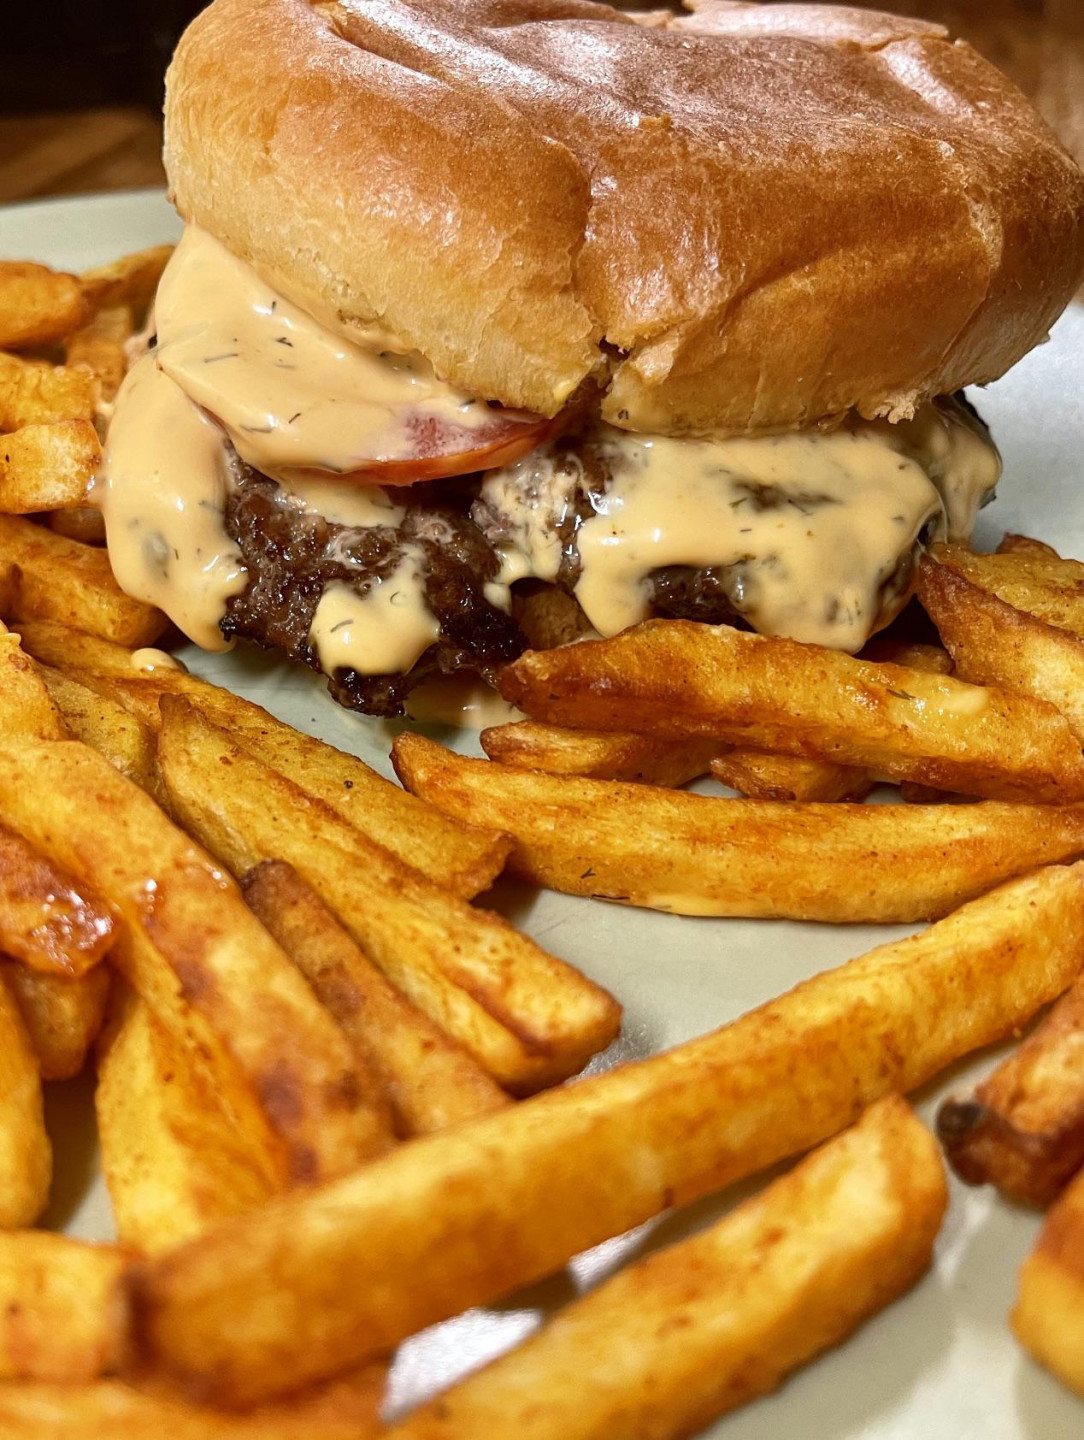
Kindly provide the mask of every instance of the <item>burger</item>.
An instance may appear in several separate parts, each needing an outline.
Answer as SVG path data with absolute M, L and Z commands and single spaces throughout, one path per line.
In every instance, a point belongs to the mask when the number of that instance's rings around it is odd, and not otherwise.
M 1084 272 L 1084 178 L 1024 97 L 977 53 L 933 24 L 829 5 L 693 2 L 690 13 L 624 13 L 590 0 L 214 0 L 183 36 L 168 75 L 165 155 L 172 199 L 187 226 L 160 284 L 146 347 L 121 388 L 108 434 L 102 501 L 113 568 L 126 591 L 160 605 L 194 642 L 215 649 L 243 637 L 322 671 L 342 704 L 376 714 L 399 714 L 413 686 L 439 671 L 492 676 L 524 648 L 593 632 L 608 636 L 653 615 L 732 624 L 856 652 L 906 604 L 919 551 L 934 539 L 964 540 L 1000 476 L 997 449 L 962 390 L 994 380 L 1045 337 Z

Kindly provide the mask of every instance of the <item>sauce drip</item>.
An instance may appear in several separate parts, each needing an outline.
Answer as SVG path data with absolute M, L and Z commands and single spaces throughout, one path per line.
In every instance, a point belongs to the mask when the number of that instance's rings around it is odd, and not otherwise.
M 439 637 L 439 624 L 425 600 L 422 554 L 418 547 L 408 546 L 399 563 L 387 578 L 373 578 L 363 594 L 340 582 L 329 585 L 317 605 L 308 637 L 316 652 L 323 672 L 331 676 L 339 668 L 349 668 L 363 675 L 407 673 L 425 650 Z

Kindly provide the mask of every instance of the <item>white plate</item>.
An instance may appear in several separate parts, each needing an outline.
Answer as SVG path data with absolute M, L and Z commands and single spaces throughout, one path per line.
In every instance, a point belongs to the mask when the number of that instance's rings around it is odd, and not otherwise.
M 800 1372 L 777 1394 L 734 1414 L 705 1433 L 736 1440 L 1075 1440 L 1084 1432 L 1084 1408 L 1023 1356 L 1006 1327 L 1018 1268 L 1036 1237 L 1036 1217 L 955 1183 L 933 1270 L 919 1286 L 840 1349 Z M 623 1037 L 601 1063 L 660 1050 L 733 1018 L 818 971 L 838 964 L 902 930 L 676 918 L 508 886 L 498 891 L 498 905 L 544 945 L 613 990 L 627 1009 Z M 987 543 L 1011 528 L 1047 538 L 1068 554 L 1084 555 L 1084 507 L 1078 489 L 1084 457 L 1084 307 L 1063 318 L 1050 341 L 980 401 L 1007 461 L 1001 497 L 984 515 L 978 538 Z M 475 1311 L 417 1337 L 403 1347 L 393 1376 L 392 1403 L 399 1410 L 523 1337 L 549 1307 L 596 1279 L 645 1242 L 640 1231 L 581 1257 L 564 1276 L 490 1311 Z M 177 220 L 159 193 L 38 203 L 0 211 L 0 256 L 37 259 L 78 269 L 177 234 Z M 286 721 L 356 753 L 386 772 L 389 728 L 335 707 L 308 673 L 248 652 L 215 657 L 192 651 L 184 656 L 191 668 L 263 704 Z M 94 1167 L 89 1086 L 55 1086 L 50 1109 L 65 1162 L 50 1220 L 82 1236 L 107 1238 L 108 1206 Z M 993 1064 L 989 1052 L 949 1077 L 952 1087 L 967 1086 Z M 700 1225 L 719 1205 L 703 1205 L 661 1227 L 672 1238 L 690 1218 Z M 916 1098 L 927 1121 L 950 1084 L 929 1088 Z M 460 734 L 456 742 L 473 749 L 474 737 Z

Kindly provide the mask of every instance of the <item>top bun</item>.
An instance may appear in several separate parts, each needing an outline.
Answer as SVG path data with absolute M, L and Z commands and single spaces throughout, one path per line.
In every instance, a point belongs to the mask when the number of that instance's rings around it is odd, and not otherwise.
M 967 45 L 920 21 L 825 5 L 748 5 L 699 0 L 684 18 L 657 11 L 636 17 L 584 0 L 215 0 L 185 32 L 168 74 L 165 157 L 175 205 L 307 308 L 349 332 L 369 331 L 396 348 L 423 352 L 445 379 L 490 399 L 552 415 L 589 375 L 604 382 L 604 415 L 630 429 L 678 433 L 804 426 L 845 411 L 905 418 L 927 397 L 996 378 L 1042 339 L 1075 290 L 1084 269 L 1084 178 L 1022 94 Z

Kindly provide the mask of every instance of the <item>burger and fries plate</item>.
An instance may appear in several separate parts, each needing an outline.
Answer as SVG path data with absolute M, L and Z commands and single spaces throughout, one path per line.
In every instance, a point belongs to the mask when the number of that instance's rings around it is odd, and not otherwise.
M 930 1271 L 909 1294 L 865 1324 L 841 1347 L 794 1374 L 780 1391 L 732 1413 L 704 1434 L 742 1440 L 786 1435 L 808 1440 L 915 1440 L 941 1436 L 993 1440 L 1066 1440 L 1081 1433 L 1081 1403 L 1025 1357 L 1006 1325 L 1021 1264 L 1034 1245 L 1039 1223 L 1036 1214 L 1008 1205 L 991 1187 L 970 1191 L 951 1178 L 951 1200 Z M 503 880 L 487 900 L 530 936 L 614 993 L 625 1009 L 621 1036 L 589 1069 L 655 1054 L 736 1018 L 814 975 L 909 932 L 904 927 L 697 919 L 594 902 Z M 1084 510 L 1079 503 L 1084 423 L 1084 311 L 1070 308 L 1051 338 L 983 396 L 983 409 L 1003 452 L 1010 481 L 979 523 L 975 548 L 992 550 L 1004 531 L 1036 535 L 1070 556 L 1084 556 Z M 582 1254 L 564 1272 L 491 1309 L 477 1308 L 422 1332 L 401 1346 L 388 1384 L 391 1413 L 401 1414 L 531 1333 L 540 1319 L 645 1248 L 682 1238 L 760 1187 L 759 1179 L 726 1191 L 724 1202 L 707 1199 Z M 148 193 L 34 204 L 0 212 L 0 255 L 27 257 L 77 272 L 130 251 L 176 238 L 179 224 L 162 195 Z M 192 672 L 258 703 L 282 721 L 356 755 L 387 776 L 395 727 L 343 711 L 329 700 L 318 677 L 246 650 L 213 656 L 188 645 L 177 653 Z M 53 1089 L 50 1116 L 58 1171 L 48 1223 L 87 1241 L 111 1239 L 110 1208 L 102 1181 L 87 1154 L 93 1107 L 86 1078 Z M 991 1069 L 995 1056 L 984 1052 L 920 1089 L 913 1099 L 928 1124 L 948 1093 L 965 1093 Z M 477 733 L 443 726 L 428 732 L 467 755 L 480 754 Z M 711 781 L 692 787 L 710 793 Z

